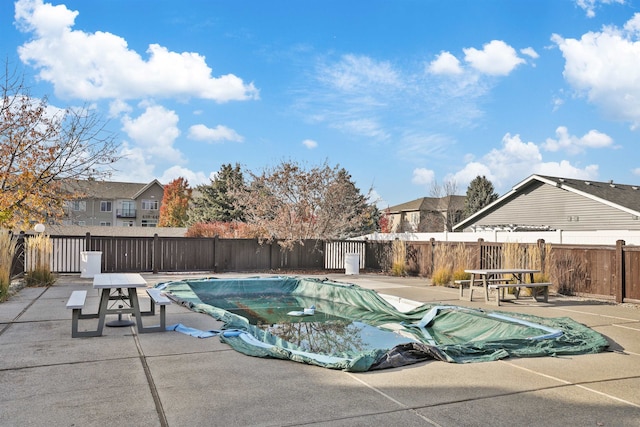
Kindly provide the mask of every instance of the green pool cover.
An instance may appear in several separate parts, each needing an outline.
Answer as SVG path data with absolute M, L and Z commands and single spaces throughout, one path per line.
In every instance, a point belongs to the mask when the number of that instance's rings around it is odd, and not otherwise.
M 250 356 L 287 359 L 330 368 L 356 372 L 396 367 L 431 359 L 460 363 L 489 361 L 512 357 L 531 357 L 594 353 L 602 351 L 609 345 L 602 335 L 569 318 L 544 318 L 530 315 L 482 310 L 450 305 L 426 304 L 409 311 L 400 311 L 374 291 L 351 284 L 319 279 L 281 276 L 232 279 L 212 278 L 169 282 L 158 285 L 171 298 L 195 311 L 208 314 L 224 323 L 220 339 L 236 350 Z

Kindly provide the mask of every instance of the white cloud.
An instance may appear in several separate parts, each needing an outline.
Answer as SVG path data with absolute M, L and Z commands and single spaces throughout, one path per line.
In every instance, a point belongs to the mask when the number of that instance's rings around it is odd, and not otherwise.
M 473 48 L 467 48 L 463 49 L 465 56 L 465 60 L 475 69 L 484 74 L 499 76 L 506 76 L 519 65 L 526 62 L 518 56 L 514 48 L 500 40 L 494 40 L 482 46 L 484 48 L 480 50 Z
M 548 138 L 542 146 L 545 150 L 553 152 L 563 150 L 571 154 L 575 154 L 584 152 L 585 148 L 602 148 L 611 147 L 613 144 L 613 139 L 607 135 L 596 130 L 591 130 L 586 134 L 581 137 L 570 135 L 567 128 L 563 126 L 561 126 L 556 129 L 556 139 Z
M 508 133 L 503 138 L 501 147 L 492 150 L 480 159 L 469 162 L 464 168 L 446 179 L 453 179 L 462 188 L 466 188 L 471 181 L 477 176 L 484 176 L 491 181 L 498 193 L 505 192 L 513 183 L 518 182 L 533 174 L 540 174 L 585 179 L 597 179 L 598 165 L 589 165 L 583 168 L 572 165 L 569 161 L 565 160 L 558 162 L 544 162 L 538 146 L 532 142 L 524 142 L 519 135 L 512 135 Z
M 598 178 L 599 167 L 596 165 L 589 165 L 582 169 L 574 166 L 568 160 L 563 160 L 559 162 L 547 162 L 537 165 L 532 172 L 538 174 L 571 178 L 578 179 L 587 179 L 594 180 Z
M 145 153 L 145 157 L 153 157 L 157 160 L 165 160 L 183 164 L 184 160 L 181 152 L 173 147 L 173 144 L 180 134 L 177 124 L 179 119 L 176 113 L 161 106 L 152 105 L 147 107 L 143 113 L 135 119 L 128 116 L 122 118 L 123 129 L 126 133 L 138 146 Z
M 598 106 L 610 117 L 617 120 L 630 122 L 634 128 L 640 125 L 640 69 L 640 43 L 637 39 L 640 26 L 640 14 L 636 14 L 622 29 L 614 27 L 605 27 L 599 32 L 588 32 L 579 39 L 566 39 L 554 33 L 551 40 L 556 43 L 564 56 L 565 64 L 563 74 L 568 83 L 581 94 L 585 94 L 589 101 Z
M 358 92 L 364 88 L 370 89 L 377 87 L 394 87 L 401 86 L 401 80 L 399 75 L 389 62 L 381 61 L 376 61 L 371 58 L 366 56 L 348 55 L 343 55 L 340 61 L 330 66 L 323 66 L 321 69 L 321 79 L 342 91 L 349 92 Z
M 425 186 L 429 186 L 435 179 L 435 172 L 432 170 L 424 168 L 417 168 L 413 170 L 412 179 L 412 183 L 419 185 Z
M 114 118 L 119 116 L 124 113 L 131 113 L 133 110 L 131 106 L 125 102 L 121 100 L 115 100 L 109 103 L 109 117 Z
M 189 187 L 193 188 L 198 185 L 205 184 L 209 184 L 210 182 L 209 176 L 202 172 L 195 172 L 187 168 L 182 167 L 176 165 L 166 169 L 162 175 L 159 180 L 162 184 L 166 184 L 177 178 L 182 177 L 188 181 Z
M 306 148 L 311 149 L 315 149 L 318 145 L 318 143 L 314 140 L 308 139 L 306 139 L 302 141 L 302 143 Z
M 129 143 L 125 141 L 121 146 L 119 155 L 123 157 L 114 165 L 115 171 L 111 178 L 115 181 L 130 182 L 147 183 L 156 178 L 154 170 L 155 166 L 147 161 L 149 160 L 144 151 L 138 147 L 131 147 Z
M 586 16 L 590 18 L 595 17 L 595 9 L 598 3 L 607 4 L 617 3 L 620 4 L 624 4 L 625 0 L 576 0 L 576 4 L 586 12 Z
M 356 135 L 364 136 L 382 140 L 387 139 L 389 135 L 375 118 L 360 118 L 351 120 L 339 121 L 330 124 L 331 127 L 338 129 L 344 132 Z
M 39 70 L 38 78 L 53 83 L 56 96 L 92 100 L 115 98 L 122 99 L 135 99 L 149 97 L 194 97 L 223 102 L 258 98 L 258 91 L 253 84 L 245 84 L 242 79 L 232 74 L 213 77 L 211 68 L 207 65 L 203 56 L 192 52 L 177 53 L 157 44 L 149 44 L 146 60 L 129 48 L 125 39 L 107 32 L 86 33 L 72 28 L 78 12 L 69 10 L 63 5 L 53 6 L 40 0 L 21 0 L 16 3 L 15 18 L 19 29 L 33 34 L 33 39 L 18 48 L 21 60 Z
M 433 74 L 458 75 L 463 73 L 463 70 L 458 59 L 454 55 L 449 52 L 442 52 L 428 65 L 428 71 Z
M 532 58 L 532 59 L 536 59 L 539 58 L 539 54 L 532 48 L 530 47 L 526 47 L 528 48 L 521 49 L 520 52 L 524 55 L 526 55 Z
M 188 137 L 193 140 L 212 142 L 232 141 L 237 142 L 243 142 L 245 139 L 234 130 L 223 125 L 219 125 L 214 128 L 210 128 L 202 124 L 194 125 L 189 128 L 189 133 Z

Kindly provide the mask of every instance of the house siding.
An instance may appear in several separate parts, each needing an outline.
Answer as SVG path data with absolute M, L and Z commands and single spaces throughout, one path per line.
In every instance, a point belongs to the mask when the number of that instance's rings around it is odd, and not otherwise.
M 524 190 L 507 203 L 498 207 L 478 221 L 476 225 L 490 226 L 510 224 L 544 226 L 570 231 L 585 230 L 620 229 L 640 230 L 640 221 L 633 215 L 589 198 L 552 186 L 541 183 L 537 183 Z

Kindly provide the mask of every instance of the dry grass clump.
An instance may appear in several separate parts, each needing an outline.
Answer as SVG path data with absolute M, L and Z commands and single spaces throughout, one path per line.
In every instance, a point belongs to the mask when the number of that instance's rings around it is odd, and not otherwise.
M 25 243 L 26 253 L 28 261 L 27 270 L 25 277 L 25 282 L 27 286 L 50 286 L 55 282 L 55 278 L 50 269 L 50 260 L 52 252 L 52 241 L 48 235 L 41 234 L 27 238 Z
M 452 247 L 448 244 L 438 243 L 434 248 L 433 262 L 434 266 L 432 277 L 432 284 L 443 286 L 451 283 L 453 275 L 454 260 Z
M 471 276 L 463 270 L 470 268 L 473 264 L 472 260 L 473 254 L 472 249 L 463 243 L 459 243 L 455 245 L 443 243 L 438 243 L 434 248 L 433 264 L 434 264 L 432 277 L 431 278 L 433 284 L 443 286 L 450 285 L 456 280 L 468 280 Z
M 16 241 L 12 237 L 11 233 L 7 230 L 0 230 L 0 302 L 4 301 L 8 298 L 9 290 L 11 283 L 11 269 L 16 247 Z
M 391 274 L 394 276 L 405 276 L 407 272 L 406 265 L 406 260 L 407 254 L 405 242 L 399 240 L 395 240 L 392 244 L 392 260 Z
M 451 283 L 453 277 L 452 273 L 449 269 L 445 268 L 438 268 L 435 269 L 431 279 L 432 280 L 432 284 L 440 286 L 445 286 Z

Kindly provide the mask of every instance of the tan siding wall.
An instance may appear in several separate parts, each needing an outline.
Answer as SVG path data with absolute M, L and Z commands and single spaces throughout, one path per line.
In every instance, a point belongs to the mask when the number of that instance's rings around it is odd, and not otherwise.
M 585 197 L 548 185 L 541 185 L 521 194 L 520 194 L 507 204 L 490 213 L 479 221 L 477 225 L 502 225 L 509 224 L 550 226 L 554 228 L 571 231 L 576 230 L 629 229 L 640 229 L 640 220 L 634 219 L 632 215 Z

